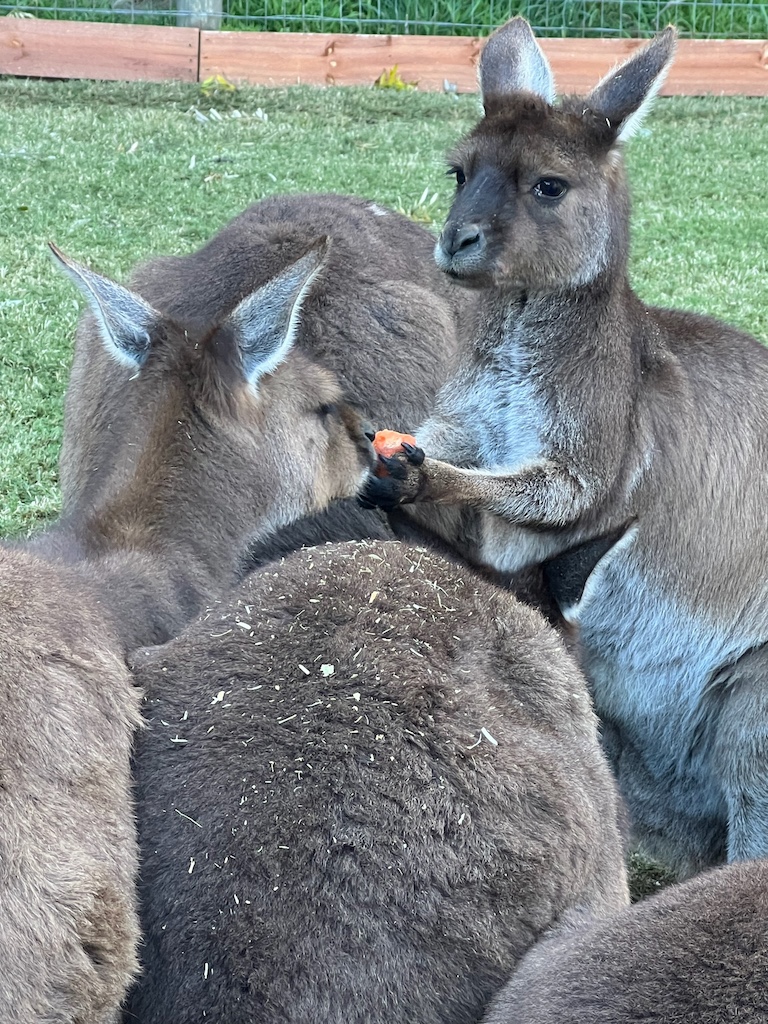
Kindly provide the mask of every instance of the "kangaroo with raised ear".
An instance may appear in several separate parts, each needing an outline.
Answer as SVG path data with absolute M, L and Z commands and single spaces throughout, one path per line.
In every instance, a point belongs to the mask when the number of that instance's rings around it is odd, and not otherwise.
M 0 546 L 0 867 L 0 1020 L 21 1024 L 113 1024 L 137 967 L 136 841 L 129 758 L 141 702 L 124 660 L 139 644 L 166 642 L 218 592 L 235 582 L 247 544 L 285 521 L 357 492 L 373 459 L 356 412 L 341 402 L 338 383 L 293 348 L 297 320 L 327 258 L 322 239 L 278 275 L 237 302 L 229 315 L 205 327 L 164 316 L 138 295 L 54 251 L 61 265 L 87 297 L 104 357 L 126 368 L 121 393 L 133 420 L 109 438 L 116 474 L 108 489 L 27 543 Z
M 367 498 L 384 506 L 403 503 L 473 550 L 479 560 L 508 571 L 544 561 L 572 545 L 616 530 L 622 535 L 563 606 L 564 616 L 579 628 L 582 657 L 611 755 L 639 840 L 683 874 L 720 861 L 768 855 L 768 543 L 764 520 L 768 499 L 768 353 L 755 339 L 705 316 L 645 306 L 628 282 L 629 198 L 622 152 L 672 62 L 676 35 L 670 27 L 605 76 L 587 96 L 554 101 L 555 86 L 546 60 L 525 20 L 516 17 L 489 38 L 478 67 L 485 115 L 449 156 L 458 190 L 434 253 L 444 272 L 467 285 L 485 287 L 485 315 L 456 375 L 442 388 L 435 413 L 415 432 L 420 448 L 392 459 L 387 477 L 370 480 Z
M 615 784 L 601 751 L 586 682 L 557 635 L 540 616 L 469 568 L 431 550 L 389 541 L 322 545 L 297 552 L 251 575 L 170 643 L 133 654 L 134 675 L 144 694 L 148 727 L 137 738 L 134 762 L 142 862 L 140 876 L 143 971 L 126 1007 L 125 1024 L 162 1024 L 208 1020 L 243 1024 L 474 1024 L 525 951 L 569 909 L 588 906 L 598 917 L 623 907 L 628 899 Z
M 643 1024 L 656 1021 L 666 1024 L 763 1024 L 768 1018 L 768 861 L 751 861 L 720 867 L 599 920 L 586 912 L 567 915 L 564 924 L 531 949 L 483 1019 L 483 1024 Z
M 319 235 L 331 241 L 321 285 L 310 290 L 296 329 L 295 349 L 323 375 L 331 372 L 342 395 L 375 422 L 398 416 L 401 422 L 415 426 L 429 414 L 437 391 L 454 367 L 463 317 L 473 306 L 473 297 L 449 281 L 432 262 L 433 235 L 407 218 L 364 199 L 338 195 L 291 195 L 268 197 L 240 213 L 199 249 L 186 255 L 157 257 L 134 270 L 130 286 L 162 313 L 204 326 L 226 317 L 240 299 L 297 260 Z M 113 448 L 113 434 L 133 429 L 136 418 L 125 386 L 133 370 L 109 360 L 95 337 L 93 320 L 83 319 L 66 401 L 60 477 L 65 511 L 82 507 L 110 488 L 121 472 Z M 390 534 L 382 513 L 364 512 L 350 500 L 256 542 L 249 562 L 257 564 L 298 544 Z

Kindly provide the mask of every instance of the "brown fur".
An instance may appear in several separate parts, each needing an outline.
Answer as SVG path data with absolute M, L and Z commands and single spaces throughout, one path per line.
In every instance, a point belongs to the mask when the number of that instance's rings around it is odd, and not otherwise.
M 436 391 L 454 366 L 460 320 L 472 304 L 472 298 L 453 286 L 430 260 L 434 237 L 408 219 L 362 199 L 333 195 L 297 195 L 269 197 L 239 214 L 198 251 L 185 256 L 154 259 L 134 272 L 133 287 L 159 311 L 204 327 L 223 318 L 243 296 L 298 258 L 319 235 L 332 241 L 322 284 L 308 296 L 296 343 L 298 353 L 324 376 L 330 374 L 336 389 L 375 423 L 396 417 L 398 421 L 417 425 L 431 409 Z M 65 510 L 80 508 L 113 484 L 122 471 L 116 460 L 112 438 L 134 428 L 138 413 L 124 387 L 131 370 L 114 364 L 93 341 L 94 322 L 84 320 L 68 393 L 60 472 Z M 296 546 L 327 540 L 390 535 L 384 518 L 349 501 L 300 524 L 280 530 L 270 541 L 256 542 L 250 562 L 255 565 Z
M 763 1024 L 768 1018 L 768 862 L 755 860 L 714 870 L 597 922 L 575 914 L 572 921 L 529 953 L 484 1020 L 484 1024 L 716 1024 Z
M 80 334 L 79 346 L 109 352 L 143 337 L 134 317 L 152 319 L 144 362 L 123 380 L 119 396 L 88 389 L 95 410 L 122 398 L 132 418 L 116 417 L 108 444 L 111 463 L 100 474 L 110 484 L 95 490 L 52 529 L 27 544 L 0 548 L 0 865 L 0 1020 L 19 1024 L 112 1024 L 136 968 L 137 923 L 134 887 L 137 859 L 129 761 L 131 740 L 139 721 L 139 699 L 123 659 L 137 644 L 166 641 L 217 592 L 234 581 L 249 540 L 275 524 L 356 492 L 373 457 L 355 411 L 341 403 L 336 379 L 294 352 L 255 386 L 244 378 L 243 338 L 229 319 L 201 330 L 147 311 L 134 294 L 60 257 L 66 269 L 88 293 L 108 325 L 103 338 Z M 322 261 L 312 253 L 300 283 Z M 286 311 L 295 308 L 295 286 L 282 301 Z M 267 286 L 274 308 L 281 308 L 274 291 L 282 277 Z
M 585 906 L 602 915 L 628 902 L 615 788 L 597 743 L 596 724 L 582 676 L 543 618 L 467 568 L 427 549 L 400 544 L 363 542 L 304 549 L 252 576 L 172 643 L 135 654 L 135 677 L 146 693 L 147 730 L 138 737 L 135 759 L 142 858 L 141 883 L 144 971 L 124 1018 L 131 1024 L 183 1024 L 204 1019 L 240 1024 L 469 1024 L 478 1020 L 485 1004 L 532 942 L 570 907 Z
M 4 595 L 0 612 L 0 953 L 4 964 L 0 986 L 0 1019 L 15 1024 L 98 1024 L 111 1021 L 137 965 L 135 950 L 138 936 L 134 891 L 137 851 L 130 794 L 129 761 L 132 733 L 139 723 L 139 699 L 124 662 L 118 630 L 104 617 L 97 594 L 78 570 L 52 566 L 27 552 L 0 550 L 0 578 Z
M 704 316 L 644 306 L 627 281 L 629 204 L 622 149 L 673 58 L 675 33 L 669 28 L 608 74 L 588 95 L 550 104 L 554 90 L 549 67 L 526 22 L 518 17 L 492 35 L 479 61 L 485 116 L 450 156 L 459 187 L 435 253 L 445 272 L 471 285 L 484 286 L 484 313 L 455 377 L 441 390 L 434 415 L 414 432 L 428 457 L 419 465 L 419 455 L 369 485 L 368 496 L 383 505 L 415 501 L 445 534 L 464 537 L 475 558 L 507 572 L 539 564 L 583 542 L 611 534 L 620 538 L 560 607 L 579 632 L 583 661 L 639 841 L 682 875 L 722 861 L 768 855 L 768 632 L 765 509 L 768 504 L 768 351 L 753 338 Z

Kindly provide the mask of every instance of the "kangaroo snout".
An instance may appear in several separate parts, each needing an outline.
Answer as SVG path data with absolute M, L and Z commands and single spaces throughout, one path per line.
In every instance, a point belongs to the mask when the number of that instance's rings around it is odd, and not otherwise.
M 451 237 L 444 242 L 444 246 L 449 254 L 453 256 L 460 254 L 468 255 L 476 253 L 484 247 L 485 239 L 482 228 L 476 222 L 458 227 L 451 232 Z
M 375 438 L 376 431 L 374 426 L 368 419 L 362 420 L 361 429 L 364 437 L 372 444 Z
M 448 272 L 462 273 L 469 272 L 477 268 L 485 253 L 486 239 L 483 228 L 477 222 L 447 224 L 436 243 L 435 258 L 439 267 Z
M 358 465 L 364 470 L 372 471 L 376 464 L 377 459 L 373 444 L 375 429 L 368 418 L 353 404 L 344 403 L 340 408 L 341 418 L 349 438 L 353 442 L 357 455 Z

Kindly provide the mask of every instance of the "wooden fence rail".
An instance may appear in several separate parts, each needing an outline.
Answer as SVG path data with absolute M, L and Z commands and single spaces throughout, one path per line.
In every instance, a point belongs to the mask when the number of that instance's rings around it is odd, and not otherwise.
M 446 81 L 460 93 L 476 90 L 475 64 L 484 40 L 466 37 L 237 32 L 214 32 L 188 28 L 103 24 L 0 17 L 0 73 L 28 77 L 89 78 L 112 80 L 199 81 L 220 73 L 234 82 L 273 85 L 307 84 L 324 85 L 370 85 L 385 70 L 397 65 L 402 78 L 428 90 L 441 90 Z M 768 41 L 683 40 L 662 95 L 737 94 L 751 96 L 768 96 Z M 582 92 L 639 44 L 636 40 L 545 39 L 540 42 L 552 64 L 561 93 Z

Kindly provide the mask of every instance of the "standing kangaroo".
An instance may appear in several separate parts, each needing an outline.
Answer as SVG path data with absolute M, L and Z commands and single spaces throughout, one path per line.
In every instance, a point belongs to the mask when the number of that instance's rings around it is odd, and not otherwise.
M 125 368 L 120 394 L 91 393 L 96 411 L 108 401 L 123 401 L 133 417 L 109 438 L 114 477 L 109 487 L 30 543 L 0 546 L 0 961 L 0 1021 L 15 1024 L 113 1024 L 136 968 L 137 920 L 134 888 L 137 858 L 129 757 L 141 702 L 124 660 L 139 644 L 166 642 L 220 590 L 233 583 L 248 542 L 285 521 L 357 492 L 373 459 L 356 413 L 341 402 L 337 382 L 292 348 L 300 309 L 322 272 L 326 247 L 321 241 L 256 291 L 242 297 L 229 315 L 205 327 L 164 316 L 133 292 L 57 254 L 61 264 L 86 295 L 95 319 L 93 335 L 79 341 L 97 343 L 106 358 Z
M 610 754 L 641 842 L 684 874 L 721 861 L 768 855 L 768 533 L 768 353 L 755 339 L 707 317 L 645 306 L 628 285 L 629 203 L 621 146 L 633 134 L 672 61 L 676 35 L 670 27 L 605 76 L 587 96 L 555 102 L 552 73 L 526 22 L 516 17 L 491 36 L 481 56 L 479 72 L 485 116 L 449 157 L 458 190 L 435 251 L 438 265 L 458 281 L 487 288 L 484 317 L 456 375 L 442 388 L 434 415 L 415 431 L 420 448 L 391 460 L 389 477 L 369 481 L 368 498 L 382 505 L 430 502 L 436 528 L 461 539 L 484 562 L 507 571 L 544 561 L 568 547 L 617 530 L 622 535 L 565 603 L 562 612 L 578 628 L 583 659 Z
M 530 950 L 483 1020 L 484 1024 L 641 1024 L 657 1021 L 666 1024 L 764 1024 L 768 1017 L 768 861 L 752 861 L 717 868 L 598 921 L 586 913 L 571 915 L 564 925 Z
M 203 1020 L 243 1024 L 474 1024 L 525 951 L 569 909 L 590 908 L 598 917 L 626 905 L 627 891 L 615 785 L 601 752 L 585 681 L 555 632 L 535 613 L 470 569 L 433 551 L 395 542 L 361 542 L 305 548 L 249 577 L 170 643 L 134 653 L 134 674 L 146 697 L 148 728 L 138 735 L 134 760 L 142 862 L 140 885 L 144 969 L 126 1008 L 125 1024 L 187 1024 Z

